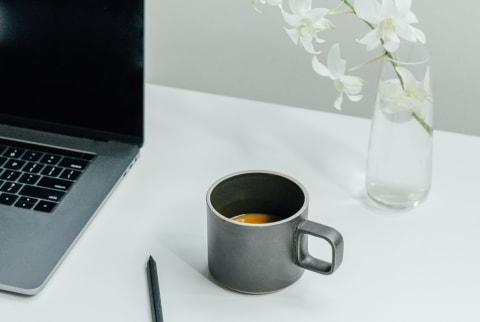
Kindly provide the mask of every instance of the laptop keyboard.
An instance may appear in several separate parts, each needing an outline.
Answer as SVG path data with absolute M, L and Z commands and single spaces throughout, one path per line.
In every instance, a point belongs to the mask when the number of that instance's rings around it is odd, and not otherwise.
M 3 139 L 0 138 L 0 204 L 43 212 L 52 212 L 65 195 L 79 178 L 94 158 L 94 154 L 61 149 L 22 142 Z

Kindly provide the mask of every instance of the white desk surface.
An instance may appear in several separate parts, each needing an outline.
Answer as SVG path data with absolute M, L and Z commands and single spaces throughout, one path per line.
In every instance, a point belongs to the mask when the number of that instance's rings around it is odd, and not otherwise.
M 145 265 L 150 254 L 157 262 L 165 322 L 261 321 L 424 322 L 480 321 L 480 138 L 439 131 L 435 131 L 433 188 L 429 197 L 421 206 L 411 211 L 393 212 L 376 207 L 369 202 L 364 192 L 364 175 L 370 122 L 363 119 L 151 85 L 146 86 L 146 142 L 139 160 L 91 224 L 41 293 L 32 297 L 0 292 L 0 321 L 24 321 L 152 321 Z M 211 184 L 221 176 L 245 169 L 270 169 L 293 176 L 305 185 L 310 195 L 310 219 L 335 227 L 343 234 L 345 241 L 344 265 L 332 276 L 323 276 L 307 271 L 299 281 L 290 287 L 270 295 L 244 295 L 224 289 L 211 282 L 207 267 L 205 192 Z M 312 253 L 321 254 L 322 246 L 311 241 Z

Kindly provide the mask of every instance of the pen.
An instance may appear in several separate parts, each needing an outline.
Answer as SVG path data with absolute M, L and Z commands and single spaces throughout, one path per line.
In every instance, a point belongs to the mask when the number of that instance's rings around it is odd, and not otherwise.
M 161 305 L 160 294 L 157 274 L 156 263 L 152 256 L 150 256 L 148 262 L 148 279 L 150 291 L 150 296 L 152 311 L 153 322 L 164 322 L 163 317 Z

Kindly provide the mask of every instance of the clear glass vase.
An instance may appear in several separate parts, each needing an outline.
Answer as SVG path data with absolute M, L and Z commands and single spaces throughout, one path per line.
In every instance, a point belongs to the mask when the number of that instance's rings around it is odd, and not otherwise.
M 366 175 L 366 190 L 369 197 L 378 203 L 393 208 L 405 208 L 414 207 L 427 198 L 431 185 L 432 164 L 433 114 L 433 103 L 431 81 L 431 58 L 426 47 L 420 44 L 403 44 L 399 51 L 391 54 L 384 61 L 380 75 L 374 113 L 371 128 Z

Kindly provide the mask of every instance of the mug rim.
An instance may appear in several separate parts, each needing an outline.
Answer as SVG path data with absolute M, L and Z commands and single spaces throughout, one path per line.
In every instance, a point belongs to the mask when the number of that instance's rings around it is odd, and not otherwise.
M 228 174 L 216 180 L 210 187 L 207 192 L 206 196 L 208 208 L 220 219 L 236 225 L 256 228 L 280 225 L 286 222 L 293 220 L 303 214 L 308 206 L 309 202 L 309 197 L 307 192 L 304 186 L 297 180 L 290 176 L 280 172 L 268 170 L 245 170 Z M 214 189 L 221 183 L 231 178 L 243 175 L 247 175 L 249 174 L 262 174 L 278 176 L 288 180 L 300 188 L 304 196 L 304 200 L 302 206 L 293 214 L 284 219 L 269 223 L 251 224 L 253 223 L 245 223 L 234 220 L 223 215 L 215 209 L 211 201 L 211 195 Z

